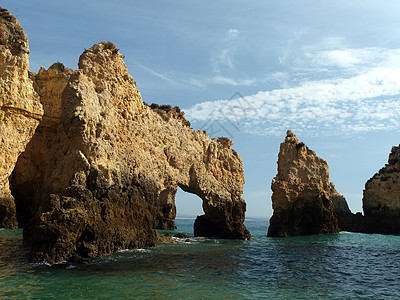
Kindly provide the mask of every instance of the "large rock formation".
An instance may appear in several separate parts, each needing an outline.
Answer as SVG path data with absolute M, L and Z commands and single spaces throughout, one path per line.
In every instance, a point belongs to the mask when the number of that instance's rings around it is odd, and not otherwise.
M 280 151 L 278 157 L 278 172 L 276 176 L 272 181 L 271 187 L 273 192 L 272 197 L 273 215 L 270 220 L 270 226 L 268 230 L 268 236 L 277 237 L 304 235 L 337 233 L 340 230 L 335 212 L 334 201 L 338 212 L 349 212 L 347 204 L 343 196 L 338 193 L 333 185 L 329 180 L 329 170 L 327 162 L 319 157 L 303 143 L 299 143 L 297 137 L 289 130 L 284 142 L 280 146 Z
M 85 51 L 79 59 L 79 69 L 71 74 L 55 65 L 47 71 L 42 70 L 35 76 L 38 92 L 43 99 L 45 110 L 44 121 L 26 152 L 21 156 L 13 177 L 18 209 L 21 214 L 21 222 L 29 222 L 24 229 L 24 241 L 30 247 L 33 260 L 54 262 L 98 256 L 121 249 L 154 246 L 157 238 L 152 228 L 174 229 L 175 209 L 174 199 L 178 186 L 185 191 L 196 194 L 202 199 L 205 214 L 195 221 L 195 235 L 247 239 L 251 236 L 243 224 L 245 215 L 245 203 L 241 196 L 243 192 L 244 178 L 241 157 L 231 148 L 232 142 L 227 138 L 210 139 L 205 132 L 191 129 L 179 108 L 167 106 L 145 105 L 133 79 L 128 73 L 123 57 L 112 43 L 102 42 Z M 46 158 L 39 166 L 36 161 L 38 156 Z
M 0 8 L 0 227 L 13 228 L 17 226 L 16 212 L 14 201 L 9 188 L 9 178 L 13 170 L 19 154 L 24 151 L 25 147 L 31 138 L 43 115 L 43 109 L 34 90 L 32 82 L 28 76 L 29 66 L 28 58 L 29 54 L 28 39 L 16 18 L 11 15 L 7 10 Z
M 400 234 L 400 145 L 397 147 L 393 147 L 389 156 L 388 163 L 365 184 L 363 199 L 363 206 L 365 222 L 366 227 L 364 231 L 370 233 Z

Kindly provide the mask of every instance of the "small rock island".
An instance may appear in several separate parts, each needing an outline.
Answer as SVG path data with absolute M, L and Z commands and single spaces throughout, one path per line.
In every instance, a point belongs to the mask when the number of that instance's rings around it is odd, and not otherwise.
M 359 212 L 355 214 L 350 211 L 346 199 L 336 191 L 335 186 L 329 180 L 329 170 L 327 162 L 319 157 L 303 143 L 300 143 L 292 131 L 288 130 L 285 140 L 280 146 L 280 151 L 278 157 L 278 173 L 272 181 L 271 187 L 273 192 L 272 197 L 273 215 L 270 220 L 270 225 L 267 236 L 274 237 L 336 233 L 341 231 L 388 234 L 400 234 L 400 145 L 393 147 L 389 156 L 388 163 L 365 184 L 363 200 L 363 207 L 364 215 Z
M 270 225 L 268 231 L 268 236 L 273 237 L 280 237 L 304 235 L 325 234 L 338 233 L 340 229 L 337 217 L 337 213 L 350 213 L 347 203 L 344 197 L 337 192 L 334 185 L 329 179 L 329 168 L 327 162 L 319 157 L 303 143 L 299 142 L 295 134 L 290 130 L 288 130 L 285 140 L 280 146 L 280 150 L 278 156 L 278 172 L 276 176 L 272 181 L 271 188 L 273 192 L 272 199 L 273 215 L 270 220 Z
M 392 149 L 388 159 L 388 163 L 382 169 L 366 182 L 363 197 L 363 206 L 365 222 L 365 227 L 363 231 L 367 233 L 400 234 L 400 145 L 392 147 Z

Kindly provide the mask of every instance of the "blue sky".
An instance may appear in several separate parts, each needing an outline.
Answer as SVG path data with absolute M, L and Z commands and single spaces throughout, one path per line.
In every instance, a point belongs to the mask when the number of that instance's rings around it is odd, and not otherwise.
M 184 109 L 194 128 L 207 130 L 212 137 L 229 136 L 234 142 L 234 147 L 243 158 L 246 180 L 244 196 L 247 203 L 248 216 L 272 216 L 270 183 L 276 172 L 277 155 L 287 129 L 292 129 L 296 135 L 329 164 L 331 179 L 338 191 L 344 195 L 353 211 L 361 211 L 362 192 L 366 181 L 386 163 L 391 147 L 400 143 L 400 44 L 399 1 L 338 0 L 334 1 L 185 1 L 95 1 L 3 0 L 1 5 L 17 16 L 30 40 L 30 69 L 37 72 L 41 66 L 49 67 L 53 62 L 60 61 L 70 68 L 77 68 L 77 61 L 83 50 L 100 41 L 113 41 L 126 57 L 125 61 L 146 102 L 177 105 Z M 193 215 L 201 214 L 201 201 L 181 191 L 177 195 L 178 214 Z

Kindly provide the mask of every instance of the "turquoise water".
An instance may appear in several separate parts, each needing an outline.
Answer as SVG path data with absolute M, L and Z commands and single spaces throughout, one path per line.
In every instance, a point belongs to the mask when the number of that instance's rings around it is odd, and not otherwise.
M 122 252 L 93 260 L 84 266 L 64 265 L 47 266 L 31 264 L 24 259 L 24 252 L 21 248 L 22 240 L 22 230 L 0 230 L 0 299 L 106 299 L 205 298 L 273 299 L 391 299 L 400 297 L 400 236 L 370 235 L 354 233 L 343 233 L 334 235 L 287 238 L 266 238 L 267 220 L 247 220 L 246 225 L 256 239 L 255 241 L 232 241 L 208 239 L 193 239 L 187 244 L 182 239 L 180 244 L 171 245 L 163 244 L 157 248 Z M 178 231 L 193 235 L 193 220 L 177 220 Z

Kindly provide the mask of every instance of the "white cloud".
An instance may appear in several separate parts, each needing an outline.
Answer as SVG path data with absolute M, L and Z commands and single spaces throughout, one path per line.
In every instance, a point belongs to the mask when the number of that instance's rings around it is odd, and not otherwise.
M 400 49 L 389 49 L 372 47 L 370 48 L 362 48 L 360 49 L 348 48 L 329 50 L 316 50 L 306 51 L 305 55 L 309 61 L 305 63 L 310 63 L 316 67 L 327 66 L 345 68 L 349 68 L 354 67 L 359 68 L 361 67 L 365 69 L 400 66 Z
M 225 38 L 222 41 L 222 42 L 221 48 L 216 55 L 213 55 L 212 59 L 213 71 L 217 73 L 221 73 L 221 68 L 226 67 L 230 68 L 228 69 L 233 69 L 234 67 L 233 61 L 232 61 L 234 45 L 234 41 L 236 40 L 240 33 L 240 31 L 232 28 L 227 31 Z
M 254 79 L 250 79 L 236 80 L 228 77 L 222 76 L 214 76 L 216 77 L 212 77 L 209 81 L 213 84 L 222 84 L 234 86 L 249 86 L 254 84 L 258 81 Z
M 240 33 L 240 31 L 236 29 L 232 29 L 232 28 L 228 30 L 227 39 L 232 40 L 237 38 Z
M 280 135 L 290 128 L 299 132 L 313 134 L 323 133 L 328 134 L 356 134 L 370 131 L 383 130 L 400 130 L 400 72 L 400 68 L 389 69 L 385 68 L 371 71 L 345 79 L 306 82 L 295 87 L 262 92 L 239 99 L 229 100 L 209 101 L 197 104 L 185 110 L 186 114 L 191 121 L 205 122 L 211 118 L 223 122 L 235 121 L 245 131 L 257 134 L 264 134 Z M 228 79 L 218 78 L 223 81 Z M 233 86 L 237 82 L 231 82 Z

